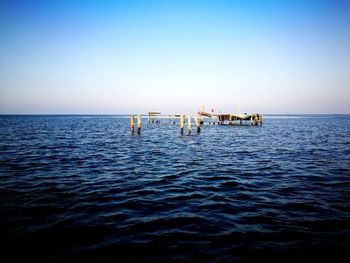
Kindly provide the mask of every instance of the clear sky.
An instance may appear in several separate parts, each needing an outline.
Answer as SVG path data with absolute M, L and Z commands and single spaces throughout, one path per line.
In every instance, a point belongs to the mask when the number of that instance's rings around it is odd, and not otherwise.
M 0 113 L 23 113 L 27 114 L 54 113 L 145 113 L 153 108 L 166 113 L 184 113 L 195 112 L 201 105 L 223 112 L 249 112 L 272 113 L 350 113 L 350 1 L 322 0 L 289 1 L 285 0 L 268 1 L 228 0 L 109 1 L 28 1 L 0 0 Z

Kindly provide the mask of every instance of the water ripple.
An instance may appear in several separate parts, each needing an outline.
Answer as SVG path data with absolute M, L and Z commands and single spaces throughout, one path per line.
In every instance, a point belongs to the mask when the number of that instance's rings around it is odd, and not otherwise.
M 203 126 L 202 133 L 180 136 L 178 125 L 173 125 L 164 119 L 161 124 L 144 124 L 141 136 L 129 134 L 128 118 L 111 116 L 1 116 L 0 121 L 0 229 L 2 250 L 13 257 L 47 261 L 74 261 L 78 260 L 110 262 L 115 261 L 140 262 L 168 261 L 231 262 L 266 260 L 298 260 L 302 258 L 340 259 L 350 247 L 350 202 L 350 116 L 338 116 L 287 118 L 267 118 L 263 127 Z

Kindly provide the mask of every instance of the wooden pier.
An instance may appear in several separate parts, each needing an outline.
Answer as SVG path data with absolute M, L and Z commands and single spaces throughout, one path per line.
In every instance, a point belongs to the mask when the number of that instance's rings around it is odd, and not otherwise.
M 152 111 L 150 112 L 148 112 L 148 122 L 149 124 L 152 120 L 152 123 L 154 123 L 154 119 L 156 116 L 156 123 L 160 123 L 160 117 L 161 113 L 160 112 Z
M 215 124 L 215 120 L 220 125 L 228 124 L 229 125 L 236 125 L 234 124 L 242 125 L 244 121 L 249 122 L 250 125 L 262 125 L 263 120 L 262 118 L 262 114 L 256 114 L 258 113 L 252 114 L 246 114 L 248 113 L 240 114 L 213 114 L 202 111 L 199 111 L 197 115 L 202 116 L 208 117 L 212 120 L 210 121 Z
M 158 125 L 160 122 L 160 117 L 169 118 L 169 124 L 176 124 L 176 120 L 178 119 L 180 124 L 180 132 L 183 136 L 185 125 L 185 121 L 187 118 L 188 133 L 190 136 L 192 129 L 192 117 L 197 129 L 197 133 L 200 133 L 202 124 L 204 126 L 204 119 L 208 119 L 208 125 L 233 125 L 238 126 L 245 125 L 249 125 L 253 126 L 262 125 L 263 121 L 263 115 L 258 113 L 250 114 L 245 113 L 243 114 L 233 114 L 229 113 L 225 114 L 217 114 L 205 112 L 203 108 L 203 110 L 199 111 L 195 115 L 175 114 L 161 114 L 161 112 L 155 111 L 150 111 L 147 115 L 143 115 L 139 114 L 137 117 L 137 132 L 140 136 L 141 132 L 141 120 L 142 116 L 148 116 L 148 124 L 156 122 Z M 131 132 L 134 133 L 134 125 L 135 127 L 134 115 L 130 115 L 130 120 Z

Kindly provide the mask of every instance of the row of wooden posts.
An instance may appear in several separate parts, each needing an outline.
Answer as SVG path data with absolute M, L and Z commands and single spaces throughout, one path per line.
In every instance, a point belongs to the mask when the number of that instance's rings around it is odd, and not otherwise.
M 137 133 L 140 134 L 141 134 L 141 126 L 142 120 L 141 115 L 138 115 L 137 118 Z M 134 133 L 134 125 L 135 127 L 134 115 L 130 115 L 130 120 L 131 132 Z
M 180 132 L 183 136 L 184 133 L 185 121 L 185 115 L 180 115 Z M 137 133 L 140 134 L 141 134 L 141 128 L 142 120 L 141 115 L 137 115 Z M 132 134 L 134 134 L 135 126 L 135 117 L 134 115 L 130 115 L 130 122 L 131 130 Z M 188 134 L 191 134 L 192 130 L 192 126 L 191 122 L 192 116 L 188 114 L 187 118 L 188 130 Z M 201 123 L 201 121 L 199 117 L 196 117 L 195 120 L 195 124 L 197 129 L 197 133 L 200 133 L 201 129 L 200 127 Z M 160 123 L 160 118 L 158 117 L 156 121 L 158 123 Z M 150 116 L 148 116 L 148 123 L 150 123 Z M 154 122 L 154 119 L 151 121 Z M 175 120 L 174 123 L 175 125 Z
M 254 126 L 259 125 L 262 125 L 262 114 L 254 114 L 241 116 L 237 115 L 222 114 L 220 115 L 216 115 L 217 119 L 216 121 L 209 121 L 209 125 L 212 123 L 214 126 L 217 122 L 217 125 L 226 125 L 224 124 L 233 125 L 237 125 L 236 122 L 238 122 L 241 126 L 243 121 L 251 123 L 249 124 Z M 180 121 L 180 132 L 183 136 L 185 125 L 185 115 L 168 115 L 171 123 L 171 116 L 173 119 L 173 124 L 175 124 L 175 117 L 179 117 Z M 197 129 L 197 133 L 201 133 L 201 124 L 203 124 L 203 120 L 201 115 L 197 115 L 197 117 L 194 117 L 195 125 Z M 156 123 L 160 123 L 160 117 L 158 113 L 154 114 L 148 114 L 148 123 L 154 123 L 154 118 L 156 115 Z M 188 134 L 191 134 L 192 130 L 192 116 L 187 114 Z M 141 135 L 141 127 L 142 119 L 140 113 L 137 117 L 137 133 Z M 130 114 L 130 123 L 132 135 L 134 133 L 135 127 L 135 116 Z M 211 114 L 210 117 L 211 119 Z

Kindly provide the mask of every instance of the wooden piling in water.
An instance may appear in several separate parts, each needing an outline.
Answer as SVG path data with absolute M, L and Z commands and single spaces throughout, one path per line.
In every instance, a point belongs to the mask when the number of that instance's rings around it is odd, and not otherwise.
M 130 115 L 130 122 L 131 132 L 134 133 L 134 115 Z
M 139 113 L 137 121 L 138 123 L 137 122 L 138 126 L 138 134 L 142 133 L 141 132 L 141 125 L 142 119 L 141 121 L 141 116 Z
M 255 126 L 262 125 L 263 119 L 263 115 L 255 113 L 256 114 L 246 114 L 248 113 L 240 114 L 212 114 L 204 112 L 198 112 L 196 116 L 193 116 L 197 133 L 201 133 L 201 127 L 200 127 L 203 122 L 203 116 L 209 117 L 209 125 L 216 125 L 220 126 L 225 125 L 249 125 Z M 187 115 L 173 114 L 163 115 L 159 112 L 148 112 L 147 117 L 149 123 L 156 121 L 156 123 L 160 123 L 160 117 L 166 118 L 167 115 L 169 119 L 169 124 L 176 123 L 176 118 L 180 118 L 180 131 L 183 136 L 184 130 L 186 118 L 187 118 L 188 134 L 191 134 L 192 130 L 192 115 Z M 131 114 L 130 117 L 130 123 L 131 133 L 134 134 L 135 126 L 135 118 L 137 115 L 137 132 L 140 136 L 141 132 L 142 114 L 135 115 Z
M 197 127 L 197 133 L 200 133 L 201 128 L 200 127 L 200 118 L 197 116 L 195 119 L 196 129 Z
M 181 115 L 180 118 L 180 133 L 183 134 L 184 132 L 184 115 Z

